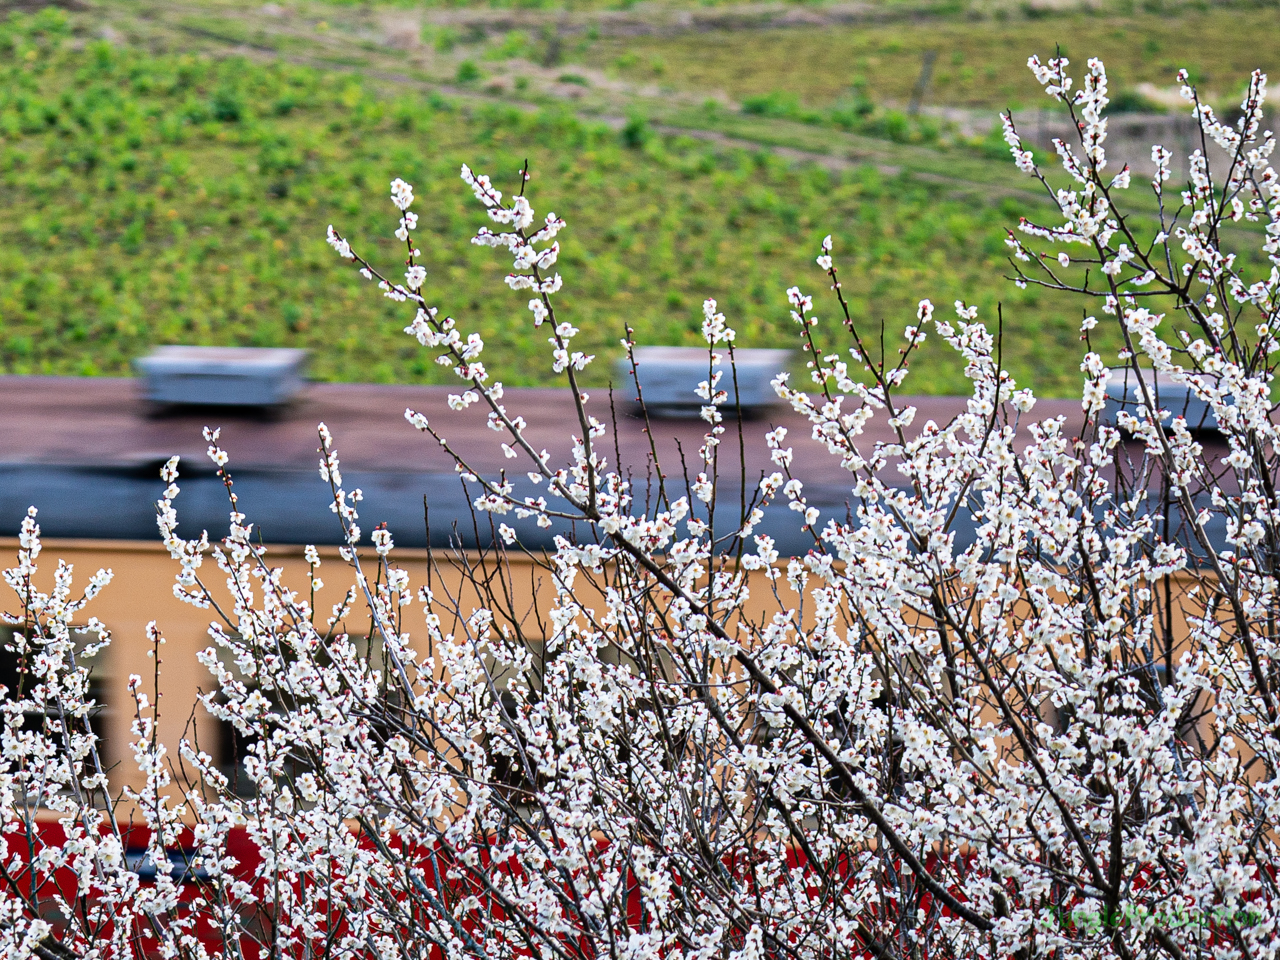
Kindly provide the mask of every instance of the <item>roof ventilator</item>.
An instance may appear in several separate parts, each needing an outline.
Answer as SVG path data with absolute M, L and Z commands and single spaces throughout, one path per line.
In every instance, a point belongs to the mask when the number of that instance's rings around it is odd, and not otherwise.
M 307 350 L 287 348 L 174 346 L 158 346 L 148 356 L 135 360 L 135 367 L 143 377 L 145 398 L 156 404 L 184 406 L 218 406 L 278 410 L 297 396 L 305 384 L 303 370 L 307 357 Z
M 708 380 L 713 370 L 722 374 L 716 389 L 726 393 L 725 408 L 740 408 L 745 415 L 758 415 L 779 402 L 772 380 L 788 368 L 791 354 L 790 350 L 736 348 L 733 353 L 733 369 L 729 364 L 728 347 L 717 348 L 721 360 L 712 368 L 708 349 L 700 347 L 644 346 L 634 348 L 636 375 L 645 407 L 652 417 L 697 417 L 706 401 L 697 395 L 698 384 Z M 624 356 L 615 364 L 617 381 L 625 385 L 633 382 L 630 362 Z
M 1209 404 L 1195 394 L 1187 384 L 1175 382 L 1166 376 L 1144 368 L 1142 377 L 1158 409 L 1166 410 L 1170 414 L 1161 421 L 1167 427 L 1175 417 L 1183 417 L 1192 432 L 1220 432 L 1220 425 Z M 1136 417 L 1144 399 L 1133 369 L 1111 369 L 1106 388 L 1107 397 L 1102 420 L 1109 426 L 1118 427 L 1118 414 L 1122 410 Z

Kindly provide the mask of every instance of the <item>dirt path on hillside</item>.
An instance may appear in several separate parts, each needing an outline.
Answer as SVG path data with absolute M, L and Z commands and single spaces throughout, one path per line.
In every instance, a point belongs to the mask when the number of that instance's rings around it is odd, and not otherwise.
M 436 9 L 419 11 L 416 16 L 424 23 L 488 32 L 503 32 L 515 29 L 537 29 L 550 25 L 566 33 L 575 34 L 594 29 L 597 35 L 612 37 L 673 36 L 696 32 L 827 27 L 932 19 L 934 5 L 928 3 L 898 4 L 889 7 L 863 2 L 851 2 L 809 8 L 779 3 L 753 3 L 719 7 L 676 9 L 638 5 L 629 10 L 560 11 L 472 9 Z

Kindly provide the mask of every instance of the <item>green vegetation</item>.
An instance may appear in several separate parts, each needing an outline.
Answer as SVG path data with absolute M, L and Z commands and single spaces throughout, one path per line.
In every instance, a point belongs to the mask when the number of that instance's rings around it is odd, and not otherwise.
M 1000 297 L 1019 303 L 1026 330 L 1010 340 L 1010 366 L 1021 374 L 1040 369 L 1074 337 L 1072 320 L 999 280 L 1003 231 L 1015 209 L 944 199 L 936 189 L 861 169 L 836 177 L 816 168 L 796 172 L 766 153 L 712 150 L 690 140 L 658 141 L 637 121 L 620 133 L 552 110 L 529 114 L 497 107 L 462 110 L 440 98 L 377 99 L 350 77 L 249 61 L 147 56 L 96 42 L 76 51 L 65 40 L 65 19 L 50 12 L 25 25 L 7 27 L 0 44 L 11 51 L 0 88 L 0 199 L 8 213 L 0 228 L 0 364 L 6 372 L 126 373 L 129 361 L 158 341 L 309 346 L 320 378 L 420 382 L 447 376 L 401 331 L 407 316 L 332 255 L 322 238 L 330 221 L 388 266 L 398 257 L 386 185 L 397 174 L 416 184 L 431 297 L 485 337 L 494 368 L 510 382 L 538 382 L 546 366 L 528 361 L 544 349 L 520 299 L 501 286 L 505 263 L 466 241 L 483 218 L 455 174 L 463 160 L 510 182 L 525 154 L 533 160 L 535 203 L 569 218 L 561 264 L 567 283 L 562 300 L 595 349 L 611 354 L 626 320 L 644 342 L 697 342 L 702 298 L 717 296 L 749 346 L 791 341 L 783 290 L 792 283 L 823 289 L 812 258 L 824 233 L 833 232 L 847 268 L 847 290 L 869 324 L 884 316 L 894 330 L 908 323 L 920 295 L 946 303 L 964 291 L 990 311 Z M 957 366 L 931 350 L 921 358 L 919 389 L 957 390 Z M 1044 385 L 1061 391 L 1074 377 L 1064 372 Z
M 251 31 L 253 58 L 232 54 L 217 36 L 242 36 L 183 7 L 137 18 L 123 43 L 98 40 L 93 20 L 50 10 L 0 25 L 0 347 L 0 373 L 122 374 L 155 343 L 294 345 L 312 348 L 314 374 L 325 379 L 440 383 L 450 376 L 401 331 L 408 317 L 332 254 L 322 239 L 330 222 L 392 272 L 400 254 L 386 185 L 398 175 L 415 184 L 429 296 L 486 340 L 489 366 L 509 383 L 554 382 L 522 299 L 501 285 L 507 263 L 467 241 L 484 219 L 456 172 L 466 161 L 509 190 L 525 157 L 532 163 L 534 206 L 564 216 L 561 302 L 591 350 L 612 357 L 626 322 L 643 343 L 697 343 L 703 298 L 716 297 L 748 346 L 794 344 L 784 290 L 797 283 L 823 304 L 824 279 L 813 263 L 822 236 L 833 233 L 845 289 L 865 330 L 887 324 L 889 352 L 923 296 L 943 306 L 962 296 L 990 317 L 1004 303 L 1005 366 L 1049 396 L 1075 390 L 1078 306 L 1004 281 L 1005 231 L 1039 202 L 1012 169 L 1000 142 L 946 151 L 927 122 L 875 106 L 864 84 L 822 106 L 816 129 L 803 91 L 743 96 L 744 110 L 677 98 L 663 109 L 639 98 L 617 103 L 612 124 L 572 114 L 557 98 L 532 94 L 519 110 L 490 94 L 502 66 L 462 30 L 422 26 L 422 46 L 440 78 L 466 84 L 466 97 L 441 96 L 409 62 L 399 83 L 362 78 L 346 62 L 387 76 L 388 51 L 344 40 L 337 6 L 317 41 Z M 965 388 L 953 356 L 932 340 L 916 360 L 913 389 L 944 394 Z M 636 69 L 662 68 L 686 80 L 691 62 L 671 52 L 676 36 L 633 58 Z M 547 77 L 588 98 L 613 96 L 591 70 L 546 69 Z M 524 56 L 534 32 L 513 31 L 484 43 L 495 55 Z M 768 145 L 806 150 L 832 167 L 800 166 Z M 843 340 L 830 303 L 819 312 L 833 345 Z M 711 141 L 668 135 L 671 126 L 720 132 Z M 290 50 L 317 68 L 275 59 L 276 49 Z M 164 16 L 180 18 L 187 33 L 169 31 Z M 609 376 L 603 362 L 591 368 L 596 385 Z M 938 58 L 938 69 L 957 69 L 949 54 Z

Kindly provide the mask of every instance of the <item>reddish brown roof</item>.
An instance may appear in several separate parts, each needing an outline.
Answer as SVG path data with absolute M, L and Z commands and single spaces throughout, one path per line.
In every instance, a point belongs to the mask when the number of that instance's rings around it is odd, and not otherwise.
M 504 457 L 499 444 L 505 438 L 486 427 L 486 413 L 478 403 L 462 413 L 450 410 L 446 398 L 458 390 L 448 387 L 319 383 L 308 385 L 301 400 L 274 417 L 231 409 L 157 410 L 140 397 L 139 381 L 128 378 L 70 378 L 3 376 L 0 385 L 0 462 L 68 466 L 144 466 L 180 453 L 186 461 L 204 459 L 206 445 L 200 434 L 205 424 L 222 428 L 221 441 L 236 467 L 309 470 L 317 464 L 317 423 L 324 421 L 332 431 L 341 461 L 351 469 L 373 471 L 452 472 L 453 462 L 435 442 L 412 428 L 402 416 L 407 406 L 425 414 L 482 473 L 523 466 Z M 770 467 L 762 434 L 776 425 L 786 426 L 796 453 L 796 472 L 816 483 L 843 483 L 845 474 L 824 448 L 810 438 L 810 428 L 801 416 L 782 407 L 744 424 L 748 475 Z M 552 388 L 510 388 L 503 399 L 509 411 L 526 417 L 530 442 L 553 453 L 553 462 L 564 461 L 573 435 L 581 434 L 568 390 Z M 703 421 L 663 419 L 651 422 L 667 473 L 679 471 L 678 443 L 693 467 L 705 428 Z M 644 421 L 630 415 L 623 395 L 616 393 L 618 445 L 625 463 L 642 465 L 648 449 Z M 917 427 L 930 419 L 942 423 L 964 409 L 964 399 L 952 397 L 914 397 L 901 400 L 918 406 Z M 1035 415 L 1081 417 L 1078 401 L 1039 402 Z M 589 412 L 606 423 L 612 420 L 607 389 L 590 390 Z M 737 473 L 736 419 L 730 412 L 726 470 Z M 867 441 L 892 439 L 881 416 L 867 430 Z

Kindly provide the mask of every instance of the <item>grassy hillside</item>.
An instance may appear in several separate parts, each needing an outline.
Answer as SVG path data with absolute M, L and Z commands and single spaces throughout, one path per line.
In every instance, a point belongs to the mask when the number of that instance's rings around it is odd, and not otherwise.
M 854 89 L 872 102 L 907 103 L 920 76 L 926 50 L 936 55 L 925 101 L 936 105 L 1002 108 L 1012 105 L 1039 105 L 1042 98 L 1025 61 L 1032 52 L 1047 57 L 1057 48 L 1082 67 L 1089 56 L 1106 61 L 1113 91 L 1133 95 L 1141 85 L 1170 88 L 1178 68 L 1187 68 L 1199 84 L 1223 96 L 1234 95 L 1256 67 L 1275 73 L 1280 64 L 1280 16 L 1275 8 L 1183 9 L 1175 16 L 1141 10 L 1102 16 L 1087 10 L 1067 10 L 1056 15 L 973 21 L 965 18 L 904 21 L 839 28 L 822 27 L 763 30 L 730 30 L 665 37 L 605 38 L 586 51 L 585 62 L 612 69 L 627 80 L 657 82 L 681 89 L 730 92 L 736 100 L 785 91 L 807 106 L 822 107 L 848 97 Z
M 0 372 L 121 374 L 155 343 L 297 345 L 314 350 L 313 372 L 322 379 L 431 382 L 448 376 L 402 331 L 406 313 L 358 278 L 323 243 L 330 222 L 393 269 L 398 253 L 386 185 L 397 175 L 416 184 L 430 296 L 488 342 L 491 366 L 510 383 L 554 382 L 521 298 L 501 285 L 507 264 L 467 240 L 483 220 L 456 172 L 464 160 L 509 187 L 526 156 L 532 164 L 534 205 L 568 218 L 560 267 L 567 285 L 560 301 L 597 352 L 612 357 L 625 319 L 646 343 L 696 343 L 703 297 L 717 297 L 748 346 L 792 344 L 784 292 L 793 282 L 819 295 L 825 285 L 813 262 L 821 236 L 834 234 L 848 292 L 864 326 L 886 323 L 891 337 L 911 320 L 920 297 L 945 305 L 962 295 L 993 318 L 997 301 L 1005 304 L 1005 360 L 1012 373 L 1048 394 L 1070 392 L 1077 382 L 1079 304 L 1015 288 L 1004 279 L 1004 232 L 1035 201 L 891 173 L 880 166 L 796 167 L 770 153 L 585 121 L 554 105 L 519 110 L 489 98 L 452 99 L 406 83 L 393 90 L 355 75 L 272 60 L 162 52 L 95 39 L 91 23 L 48 11 L 0 26 L 0 358 Z M 926 393 L 963 390 L 958 364 L 932 343 L 917 361 L 914 388 Z M 972 158 L 930 152 L 936 166 L 973 164 Z

